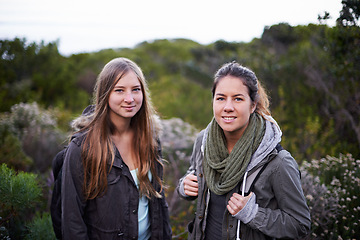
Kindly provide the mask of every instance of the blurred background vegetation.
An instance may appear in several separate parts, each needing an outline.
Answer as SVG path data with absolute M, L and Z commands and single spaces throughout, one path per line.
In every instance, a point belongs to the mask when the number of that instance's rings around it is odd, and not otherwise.
M 228 42 L 220 40 L 206 46 L 187 39 L 161 39 L 150 42 L 144 41 L 133 48 L 107 49 L 97 52 L 77 54 L 66 57 L 59 54 L 57 42 L 43 43 L 29 42 L 25 39 L 0 39 L 0 165 L 0 239 L 54 239 L 49 214 L 49 203 L 53 181 L 51 170 L 52 159 L 65 145 L 71 132 L 70 122 L 79 115 L 87 105 L 92 103 L 92 91 L 98 74 L 106 63 L 116 57 L 126 57 L 136 62 L 142 69 L 149 83 L 151 94 L 164 126 L 162 140 L 164 156 L 168 161 L 165 172 L 166 192 L 170 210 L 174 239 L 186 239 L 186 224 L 192 219 L 195 205 L 179 199 L 175 190 L 178 179 L 185 173 L 195 136 L 212 119 L 211 90 L 214 72 L 224 63 L 235 60 L 253 70 L 267 89 L 271 100 L 272 113 L 283 131 L 282 146 L 291 152 L 301 167 L 303 187 L 312 215 L 312 232 L 306 239 L 360 239 L 360 200 L 358 196 L 360 189 L 359 171 L 360 147 L 360 28 L 359 24 L 360 4 L 358 0 L 342 1 L 343 8 L 338 17 L 336 26 L 330 27 L 325 24 L 330 14 L 318 15 L 319 23 L 305 26 L 292 26 L 282 23 L 265 28 L 261 37 L 248 42 Z

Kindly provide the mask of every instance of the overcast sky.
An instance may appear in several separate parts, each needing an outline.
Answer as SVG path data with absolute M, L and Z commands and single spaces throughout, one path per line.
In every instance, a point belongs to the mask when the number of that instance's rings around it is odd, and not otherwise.
M 46 43 L 59 40 L 59 52 L 64 55 L 75 53 L 96 51 L 107 48 L 133 47 L 140 42 L 160 39 L 187 38 L 203 44 L 207 44 L 220 40 L 239 42 L 248 42 L 255 38 L 261 37 L 264 27 L 284 22 L 294 26 L 312 23 L 318 23 L 317 16 L 327 11 L 333 17 L 326 23 L 332 27 L 342 7 L 341 0 L 236 0 L 151 0 L 61 0 L 0 0 L 0 39 L 12 39 L 16 37 L 25 38 L 29 41 L 35 41 L 39 43 L 42 39 Z

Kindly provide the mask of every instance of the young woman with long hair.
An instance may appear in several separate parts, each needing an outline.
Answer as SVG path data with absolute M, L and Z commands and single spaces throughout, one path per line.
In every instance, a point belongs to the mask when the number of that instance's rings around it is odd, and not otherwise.
M 64 239 L 160 239 L 171 239 L 168 208 L 165 199 L 162 181 L 163 167 L 161 160 L 161 151 L 157 133 L 158 128 L 154 109 L 152 105 L 146 81 L 140 68 L 131 60 L 124 58 L 116 58 L 106 64 L 98 77 L 95 88 L 94 109 L 87 124 L 73 136 L 66 153 L 63 167 L 62 184 L 62 231 Z
M 180 196 L 188 200 L 197 199 L 196 215 L 193 222 L 189 226 L 189 239 L 205 239 L 209 240 L 230 239 L 252 239 L 256 240 L 282 238 L 297 239 L 307 234 L 310 228 L 310 213 L 301 187 L 300 176 L 297 164 L 288 151 L 282 149 L 280 143 L 282 134 L 280 128 L 270 114 L 268 97 L 264 89 L 254 73 L 249 69 L 235 62 L 231 62 L 224 65 L 216 72 L 212 92 L 213 96 L 212 103 L 214 117 L 206 129 L 200 132 L 194 144 L 193 153 L 190 160 L 190 166 L 184 177 L 179 181 L 178 190 Z

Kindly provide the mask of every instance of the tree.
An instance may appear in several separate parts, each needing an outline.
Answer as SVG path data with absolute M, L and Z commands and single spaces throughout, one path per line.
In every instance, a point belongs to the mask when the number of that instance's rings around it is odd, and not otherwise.
M 342 0 L 342 10 L 340 11 L 340 15 L 338 19 L 337 20 L 337 24 L 343 26 L 359 26 L 360 6 L 360 1 L 358 0 Z

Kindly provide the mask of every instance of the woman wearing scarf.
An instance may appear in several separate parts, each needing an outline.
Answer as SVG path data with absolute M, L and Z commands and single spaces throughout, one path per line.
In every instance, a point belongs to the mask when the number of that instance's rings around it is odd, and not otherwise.
M 209 240 L 230 239 L 266 239 L 287 238 L 296 239 L 306 235 L 310 229 L 310 213 L 301 187 L 300 176 L 297 163 L 288 151 L 282 149 L 280 144 L 282 132 L 276 122 L 271 116 L 269 109 L 269 100 L 259 81 L 253 72 L 235 62 L 231 62 L 222 66 L 216 73 L 212 90 L 213 98 L 213 109 L 214 117 L 206 129 L 200 132 L 195 142 L 189 168 L 184 177 L 179 181 L 178 190 L 180 196 L 188 200 L 193 200 L 197 198 L 197 207 L 195 219 L 189 226 L 189 239 L 205 239 Z

